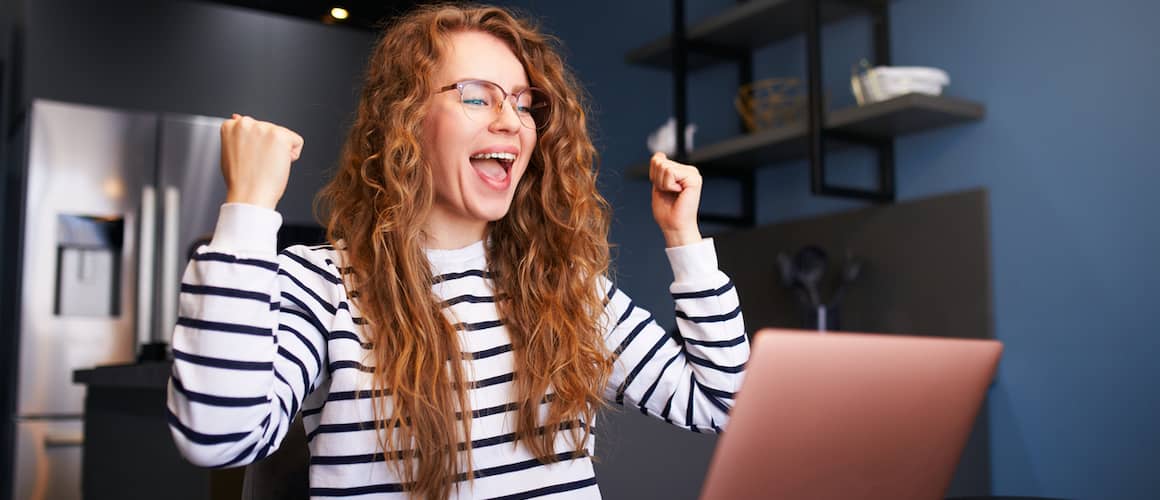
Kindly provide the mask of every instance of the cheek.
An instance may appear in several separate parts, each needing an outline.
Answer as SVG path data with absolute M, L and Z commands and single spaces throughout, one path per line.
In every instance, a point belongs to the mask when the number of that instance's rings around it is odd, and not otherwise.
M 533 151 L 538 145 L 538 136 L 536 131 L 532 130 L 521 131 L 521 146 L 524 151 Z
M 424 146 L 441 153 L 453 149 L 453 146 L 462 144 L 464 140 L 477 130 L 465 115 L 458 104 L 450 105 L 440 104 L 431 107 L 424 121 L 423 131 L 425 135 Z
M 432 109 L 424 123 L 423 131 L 424 135 L 421 141 L 424 152 L 424 156 L 430 160 L 429 164 L 438 188 L 444 187 L 463 160 L 457 145 L 463 144 L 466 132 L 457 117 L 444 108 L 437 107 Z

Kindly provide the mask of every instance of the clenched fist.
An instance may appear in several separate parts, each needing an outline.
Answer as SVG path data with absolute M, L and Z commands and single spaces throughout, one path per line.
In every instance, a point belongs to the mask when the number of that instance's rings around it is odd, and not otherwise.
M 650 162 L 649 177 L 652 184 L 652 209 L 654 217 L 663 232 L 667 247 L 683 246 L 701 241 L 697 218 L 702 182 L 702 177 L 696 167 L 679 163 L 669 159 L 662 153 L 653 154 Z
M 300 135 L 284 127 L 236 114 L 221 125 L 222 172 L 227 186 L 227 202 L 245 203 L 274 209 L 285 191 L 287 185 L 291 163 L 299 158 L 304 142 Z

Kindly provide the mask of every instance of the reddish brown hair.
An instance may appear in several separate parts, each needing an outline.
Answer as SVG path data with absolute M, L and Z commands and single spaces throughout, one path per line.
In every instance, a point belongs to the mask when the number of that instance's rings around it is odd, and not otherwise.
M 555 438 L 562 424 L 594 421 L 614 361 L 603 341 L 603 293 L 601 282 L 609 267 L 608 205 L 596 189 L 596 153 L 588 134 L 583 92 L 555 49 L 555 40 L 503 9 L 485 6 L 439 5 L 420 8 L 395 21 L 385 31 L 371 56 L 355 120 L 346 142 L 337 173 L 320 195 L 321 207 L 328 211 L 328 238 L 344 251 L 344 264 L 354 271 L 343 275 L 353 300 L 369 323 L 375 393 L 388 394 L 374 403 L 382 449 L 413 497 L 446 498 L 461 471 L 471 478 L 470 411 L 457 420 L 457 412 L 470 408 L 465 375 L 460 356 L 456 330 L 443 315 L 440 300 L 432 291 L 433 278 L 424 252 L 423 225 L 434 203 L 433 177 L 420 145 L 423 119 L 436 82 L 430 80 L 453 32 L 480 31 L 503 40 L 523 65 L 530 84 L 546 91 L 553 106 L 507 215 L 490 225 L 487 255 L 501 317 L 511 335 L 515 360 L 514 388 L 517 405 L 517 445 L 526 446 L 545 463 L 555 457 Z M 586 426 L 572 425 L 570 435 L 575 451 L 580 455 L 591 430 Z M 544 419 L 540 418 L 541 402 L 550 389 L 554 395 Z

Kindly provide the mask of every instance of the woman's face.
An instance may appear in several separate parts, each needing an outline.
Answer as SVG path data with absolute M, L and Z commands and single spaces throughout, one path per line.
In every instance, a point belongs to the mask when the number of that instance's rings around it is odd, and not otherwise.
M 509 210 L 517 184 L 525 171 L 536 143 L 536 129 L 523 126 L 511 100 L 505 102 L 501 113 L 474 113 L 471 117 L 465 112 L 459 91 L 453 89 L 433 95 L 423 126 L 423 146 L 434 175 L 436 203 L 426 225 L 428 236 L 436 239 L 433 243 L 445 247 L 467 244 L 481 238 L 488 222 L 502 218 Z M 529 86 L 525 70 L 515 55 L 503 41 L 491 35 L 473 31 L 451 34 L 448 49 L 433 74 L 434 90 L 465 80 L 484 80 L 496 83 L 510 95 Z

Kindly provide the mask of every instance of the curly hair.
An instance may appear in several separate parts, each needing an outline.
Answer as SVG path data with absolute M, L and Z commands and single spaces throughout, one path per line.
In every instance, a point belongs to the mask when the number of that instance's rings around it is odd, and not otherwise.
M 546 464 L 553 459 L 557 432 L 567 428 L 577 457 L 592 431 L 588 425 L 565 425 L 575 421 L 591 423 L 605 403 L 603 394 L 614 360 L 603 340 L 604 280 L 609 268 L 609 205 L 596 188 L 597 154 L 588 133 L 584 92 L 559 55 L 557 41 L 530 22 L 497 7 L 442 4 L 420 7 L 389 24 L 375 47 L 368 66 L 355 119 L 344 146 L 336 174 L 319 195 L 319 206 L 327 211 L 327 238 L 343 251 L 343 278 L 352 301 L 366 319 L 372 350 L 374 405 L 380 447 L 413 497 L 446 498 L 460 478 L 472 479 L 469 385 L 464 372 L 456 330 L 443 313 L 424 248 L 423 225 L 435 202 L 433 173 L 421 147 L 422 125 L 435 84 L 431 78 L 448 46 L 449 35 L 472 30 L 489 34 L 505 42 L 521 63 L 531 84 L 547 92 L 552 108 L 506 216 L 488 224 L 487 258 L 500 315 L 511 336 L 515 365 L 516 440 Z M 539 411 L 550 389 L 553 393 L 544 420 Z

